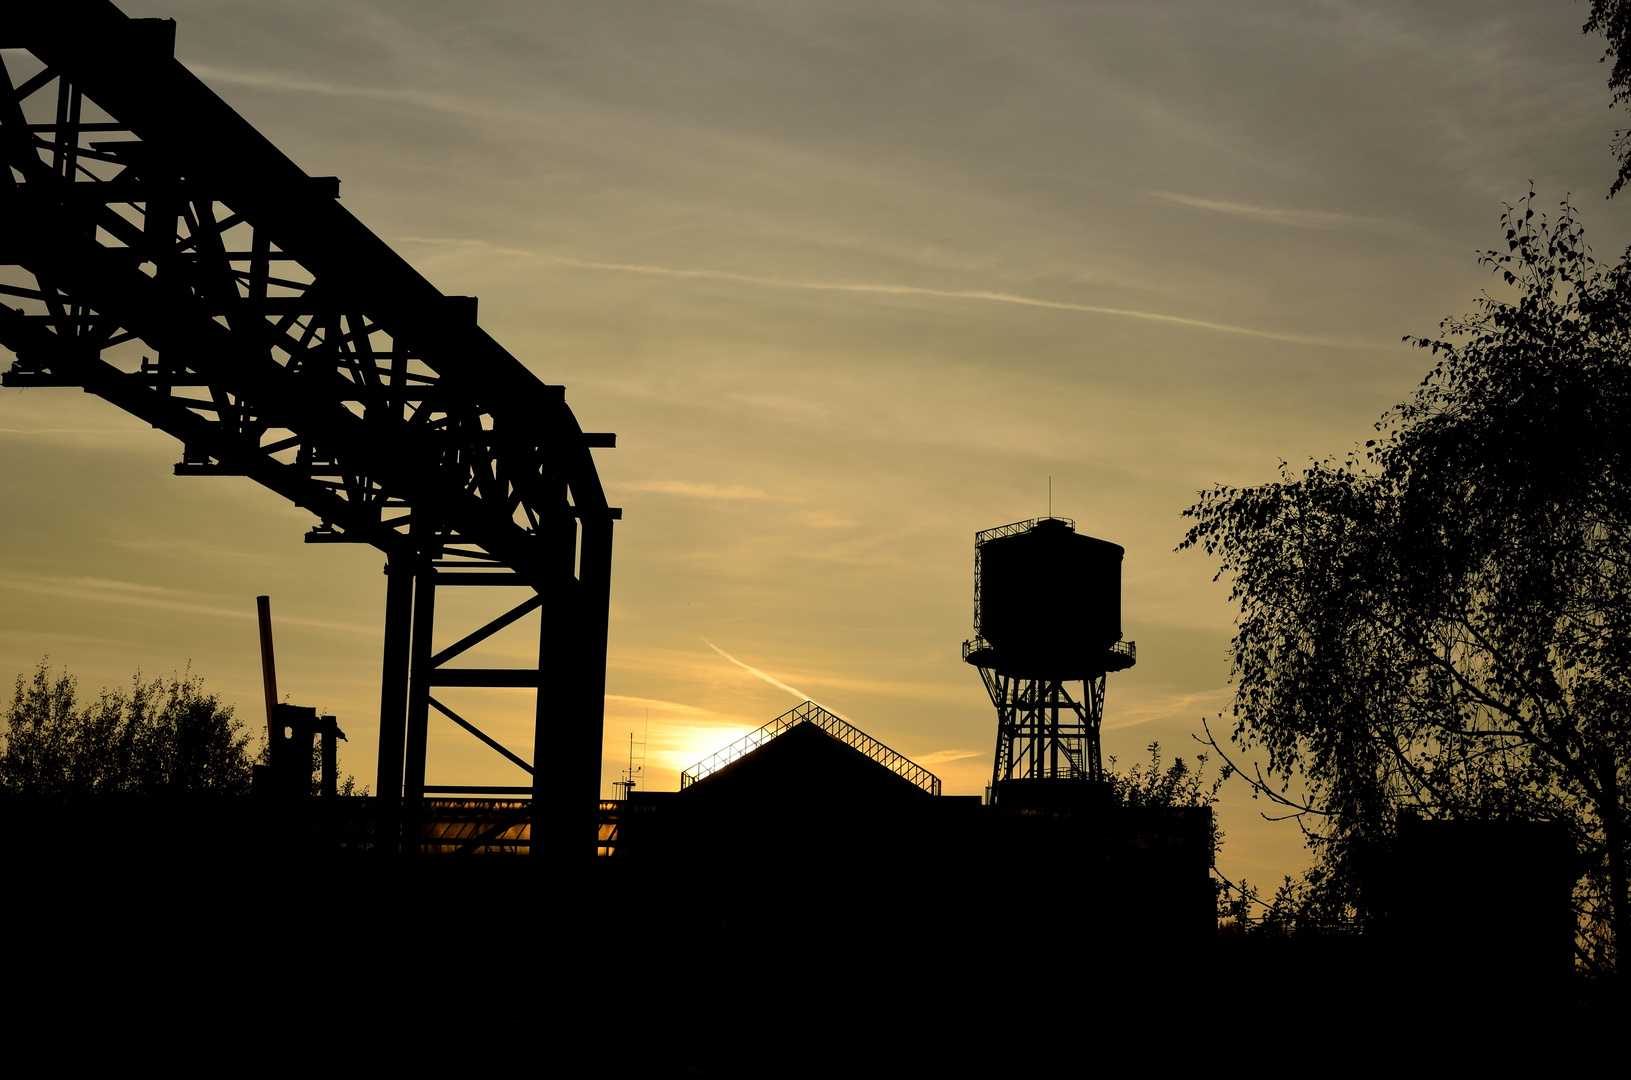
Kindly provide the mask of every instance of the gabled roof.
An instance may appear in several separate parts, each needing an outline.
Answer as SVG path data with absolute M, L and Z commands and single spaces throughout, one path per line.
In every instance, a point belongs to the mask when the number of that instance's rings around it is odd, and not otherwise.
M 894 790 L 902 794 L 939 795 L 942 786 L 939 778 L 813 702 L 807 701 L 753 733 L 681 773 L 682 792 L 698 785 L 711 788 L 727 783 L 730 776 L 752 774 L 752 787 L 815 788 L 837 794 L 875 788 L 881 793 Z

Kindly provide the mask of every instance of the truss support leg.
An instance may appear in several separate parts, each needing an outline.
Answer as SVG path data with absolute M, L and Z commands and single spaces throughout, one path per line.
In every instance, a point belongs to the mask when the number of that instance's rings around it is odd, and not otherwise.
M 412 564 L 402 557 L 392 557 L 386 567 L 387 584 L 382 675 L 379 751 L 376 785 L 377 813 L 375 824 L 375 850 L 381 853 L 396 853 L 400 841 L 404 743 L 409 669 L 409 649 L 414 579 Z
M 582 694 L 577 713 L 583 741 L 573 754 L 573 774 L 583 778 L 572 785 L 572 811 L 565 820 L 570 823 L 573 859 L 580 853 L 591 858 L 595 849 L 587 839 L 598 834 L 598 809 L 601 785 L 612 550 L 612 518 L 585 518 L 579 562 L 581 647 L 577 685 Z
M 428 714 L 433 667 L 431 663 L 437 578 L 436 569 L 422 565 L 416 575 L 406 719 L 406 742 L 404 786 L 404 852 L 417 855 L 422 851 L 423 808 L 428 740 Z
M 576 761 L 574 736 L 575 680 L 580 671 L 575 659 L 580 640 L 574 631 L 581 616 L 582 590 L 573 572 L 578 542 L 577 521 L 567 520 L 558 524 L 549 580 L 537 586 L 544 599 L 541 610 L 534 740 L 531 839 L 529 853 L 558 867 L 572 865 L 573 780 Z M 563 763 L 552 769 L 547 762 Z
M 557 770 L 546 765 L 549 761 L 572 762 L 572 648 L 574 644 L 570 626 L 576 611 L 570 613 L 563 597 L 578 598 L 577 582 L 568 579 L 551 583 L 556 593 L 542 607 L 538 660 L 539 680 L 535 709 L 531 842 L 529 853 L 559 866 L 563 859 L 570 861 L 571 765 Z M 562 843 L 564 831 L 568 843 Z
M 539 683 L 535 724 L 532 853 L 560 865 L 572 866 L 594 856 L 592 837 L 597 836 L 604 711 L 612 530 L 609 520 L 583 520 L 581 542 L 572 530 L 578 572 L 573 579 L 570 560 L 552 587 L 559 592 L 544 604 L 540 634 Z M 545 762 L 560 761 L 559 769 L 548 769 Z M 565 548 L 569 560 L 573 549 Z

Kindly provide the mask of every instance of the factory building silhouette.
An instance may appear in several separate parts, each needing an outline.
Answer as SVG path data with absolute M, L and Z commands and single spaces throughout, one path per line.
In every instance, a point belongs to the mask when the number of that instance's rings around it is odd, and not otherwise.
M 1015 919 L 1016 961 L 1030 948 L 1017 943 L 1041 924 L 1069 936 L 1087 934 L 1100 955 L 1131 947 L 1162 954 L 1197 948 L 1216 930 L 1211 808 L 1117 806 L 1102 771 L 1099 735 L 1107 673 L 1132 666 L 1135 647 L 1121 640 L 1120 546 L 1077 533 L 1071 520 L 1050 516 L 979 533 L 976 540 L 975 637 L 963 645 L 964 657 L 981 675 L 997 713 L 996 766 L 986 796 L 943 796 L 939 779 L 815 702 L 806 702 L 683 773 L 679 792 L 628 792 L 627 799 L 604 804 L 600 849 L 617 860 L 648 864 L 666 881 L 697 881 L 706 905 L 749 895 L 775 908 L 799 907 L 807 918 L 830 902 L 863 903 L 872 925 L 915 934 L 975 925 L 1001 926 Z M 1041 946 L 1052 957 L 1063 942 Z

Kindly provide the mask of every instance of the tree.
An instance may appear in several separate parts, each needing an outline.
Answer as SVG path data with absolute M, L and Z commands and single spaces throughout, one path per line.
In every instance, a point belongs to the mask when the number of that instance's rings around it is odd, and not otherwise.
M 1608 41 L 1603 61 L 1613 60 L 1608 83 L 1613 93 L 1612 104 L 1619 104 L 1631 99 L 1631 55 L 1627 55 L 1626 48 L 1631 42 L 1631 0 L 1592 0 L 1589 17 L 1583 28 L 1584 33 L 1602 33 Z M 1615 132 L 1611 147 L 1621 166 L 1608 194 L 1612 197 L 1631 179 L 1631 130 L 1623 129 Z
M 1593 260 L 1574 210 L 1566 202 L 1554 224 L 1533 210 L 1534 192 L 1503 216 L 1507 248 L 1482 258 L 1515 293 L 1508 301 L 1485 296 L 1470 317 L 1444 321 L 1439 338 L 1408 339 L 1437 359 L 1413 398 L 1384 415 L 1367 447 L 1294 473 L 1282 462 L 1280 481 L 1243 489 L 1216 486 L 1184 513 L 1195 521 L 1180 545 L 1219 557 L 1241 610 L 1232 644 L 1234 742 L 1267 757 L 1254 782 L 1302 822 L 1317 856 L 1314 868 L 1279 898 L 1315 921 L 1367 922 L 1364 853 L 1386 843 L 1399 809 L 1445 818 L 1539 817 L 1565 821 L 1587 868 L 1576 887 L 1580 955 L 1587 964 L 1607 968 L 1627 934 L 1627 771 L 1631 764 L 1631 392 L 1631 253 L 1610 268 Z
M 201 678 L 181 675 L 144 682 L 139 672 L 128 690 L 103 690 L 96 701 L 80 709 L 76 703 L 77 681 L 66 670 L 59 676 L 42 660 L 30 682 L 18 675 L 14 696 L 4 716 L 4 734 L 0 736 L 0 789 L 27 794 L 70 795 L 179 793 L 248 794 L 251 776 L 250 738 L 243 725 L 216 695 L 203 693 Z

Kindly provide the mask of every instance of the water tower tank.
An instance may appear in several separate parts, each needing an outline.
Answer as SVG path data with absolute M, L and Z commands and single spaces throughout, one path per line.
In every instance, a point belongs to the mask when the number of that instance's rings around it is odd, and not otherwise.
M 977 542 L 979 567 L 976 632 L 989 648 L 996 670 L 1015 677 L 1068 680 L 1092 677 L 1127 665 L 1110 650 L 1121 637 L 1121 565 L 1125 549 L 1118 545 L 1077 533 L 1070 521 L 1046 517 L 1018 529 L 1009 527 L 982 535 Z

